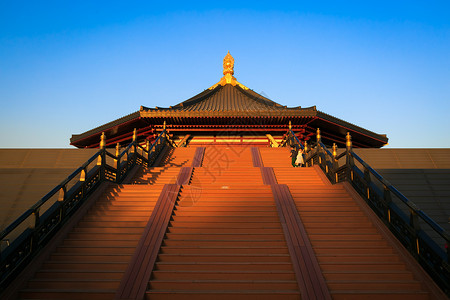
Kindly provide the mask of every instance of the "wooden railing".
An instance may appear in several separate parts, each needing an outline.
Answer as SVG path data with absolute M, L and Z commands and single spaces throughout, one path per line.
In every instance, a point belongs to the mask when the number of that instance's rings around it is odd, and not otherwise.
M 335 144 L 330 152 L 322 142 L 319 129 L 317 133 L 317 141 L 311 145 L 301 143 L 291 128 L 287 134 L 291 146 L 298 144 L 306 153 L 305 162 L 307 166 L 319 165 L 329 179 L 333 184 L 347 180 L 362 197 L 397 238 L 430 275 L 446 294 L 450 295 L 450 267 L 449 263 L 450 249 L 450 235 L 439 225 L 371 167 L 352 150 L 351 135 L 347 133 L 346 149 L 339 155 Z
M 160 151 L 169 143 L 165 128 L 151 145 L 147 142 L 146 150 L 137 143 L 135 137 L 128 146 L 120 152 L 117 146 L 115 154 L 111 154 L 103 147 L 87 161 L 19 217 L 0 233 L 0 240 L 2 244 L 0 251 L 0 291 L 4 289 L 11 281 L 49 241 L 95 189 L 104 181 L 121 183 L 135 165 L 152 166 Z

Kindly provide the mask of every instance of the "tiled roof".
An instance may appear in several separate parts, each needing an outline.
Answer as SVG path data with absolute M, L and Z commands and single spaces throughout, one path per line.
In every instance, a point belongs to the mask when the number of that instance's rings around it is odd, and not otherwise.
M 118 126 L 131 121 L 138 119 L 140 117 L 140 113 L 141 112 L 137 111 L 135 112 L 127 115 L 118 119 L 95 128 L 81 134 L 74 134 L 70 140 L 71 144 L 81 139 L 83 139 L 92 135 L 97 135 L 97 134 L 116 126 Z
M 345 143 L 345 135 L 347 131 L 351 132 L 354 139 L 354 145 L 361 147 L 381 147 L 389 141 L 386 136 L 375 133 L 350 123 L 317 110 L 315 106 L 306 108 L 299 107 L 287 107 L 279 104 L 251 90 L 240 84 L 219 84 L 196 95 L 189 99 L 168 108 L 155 107 L 151 108 L 141 106 L 139 111 L 81 134 L 72 136 L 71 143 L 79 147 L 87 145 L 95 145 L 99 139 L 99 135 L 103 130 L 109 138 L 132 132 L 134 128 L 142 128 L 154 124 L 161 124 L 165 121 L 173 126 L 202 126 L 229 125 L 232 118 L 251 120 L 258 120 L 258 124 L 274 125 L 285 124 L 292 120 L 292 126 L 299 125 L 306 126 L 310 133 L 319 127 L 330 136 L 330 143 L 335 142 Z M 323 139 L 327 141 L 327 136 L 323 133 Z
M 164 112 L 181 114 L 186 113 L 213 113 L 219 116 L 224 112 L 226 116 L 230 113 L 261 113 L 265 112 L 276 113 L 284 113 L 292 111 L 307 110 L 311 112 L 312 108 L 307 109 L 303 109 L 299 107 L 292 108 L 288 108 L 277 103 L 249 89 L 246 90 L 237 85 L 226 84 L 224 87 L 220 85 L 211 90 L 207 90 L 189 99 L 169 108 L 142 108 L 141 111 L 147 112 L 151 115 L 159 115 Z

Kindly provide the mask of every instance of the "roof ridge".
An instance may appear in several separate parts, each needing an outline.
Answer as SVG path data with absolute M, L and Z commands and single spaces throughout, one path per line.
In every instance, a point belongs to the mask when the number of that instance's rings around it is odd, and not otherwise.
M 183 108 L 183 107 L 193 105 L 206 99 L 218 92 L 222 87 L 220 85 L 215 88 L 211 90 L 207 89 L 200 93 L 190 98 L 179 103 L 172 107 L 172 109 Z
M 284 106 L 274 101 L 269 99 L 254 91 L 250 89 L 246 90 L 241 87 L 236 85 L 235 87 L 242 93 L 246 96 L 256 101 L 261 104 L 271 106 L 275 106 L 281 108 L 286 108 L 286 106 Z

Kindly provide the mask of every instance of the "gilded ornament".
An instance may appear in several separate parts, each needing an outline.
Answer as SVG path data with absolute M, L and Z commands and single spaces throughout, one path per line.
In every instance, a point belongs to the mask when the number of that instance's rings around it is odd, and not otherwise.
M 238 82 L 234 76 L 233 77 L 234 71 L 234 59 L 229 52 L 226 55 L 223 60 L 223 75 L 224 75 L 219 82 L 209 88 L 211 90 L 215 88 L 220 85 L 225 86 L 226 84 L 230 84 L 233 86 L 239 85 L 238 86 L 245 90 L 248 90 L 248 88 L 242 84 Z
M 229 74 L 233 75 L 234 73 L 234 59 L 228 51 L 227 55 L 224 57 L 223 62 L 223 73 L 224 75 Z

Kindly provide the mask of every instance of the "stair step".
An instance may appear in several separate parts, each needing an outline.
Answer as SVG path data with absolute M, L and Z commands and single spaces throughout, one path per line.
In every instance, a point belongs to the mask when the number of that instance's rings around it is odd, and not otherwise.
M 159 290 L 155 291 L 151 290 L 146 292 L 146 300 L 152 299 L 153 300 L 174 300 L 185 299 L 208 300 L 212 299 L 219 300 L 227 300 L 231 299 L 236 300 L 271 300 L 275 299 L 290 300 L 300 300 L 300 294 L 297 289 L 293 290 L 279 290 L 271 291 L 267 290 L 259 291 L 240 290 L 234 291 L 227 290 L 213 291 L 203 291 L 181 290 L 176 291 L 169 289 L 165 290 Z
M 141 238 L 141 234 L 122 233 L 91 233 L 82 232 L 78 233 L 70 233 L 68 236 L 69 239 L 74 240 L 131 240 L 135 241 L 140 239 Z
M 361 290 L 343 291 L 337 290 L 335 291 L 331 291 L 331 294 L 334 300 L 352 300 L 369 299 L 392 300 L 404 299 L 413 300 L 431 300 L 430 296 L 427 292 L 419 291 L 410 291 L 376 290 L 371 290 L 359 291 Z
M 72 233 L 77 234 L 87 233 L 87 234 L 91 233 L 96 234 L 138 234 L 140 235 L 143 231 L 143 227 L 113 227 L 115 228 L 105 227 L 100 228 L 92 227 L 78 227 L 80 226 L 73 228 Z
M 359 234 L 310 234 L 309 236 L 312 241 L 384 241 L 381 235 L 377 234 L 367 234 L 363 235 Z
M 393 254 L 387 254 L 383 255 L 378 253 L 376 254 L 365 254 L 339 255 L 334 254 L 322 255 L 318 255 L 316 256 L 320 264 L 321 263 L 346 262 L 358 262 L 363 263 L 375 261 L 380 262 L 399 262 L 400 260 L 398 256 Z
M 93 290 L 87 289 L 23 289 L 20 293 L 20 299 L 59 299 L 76 300 L 85 299 L 106 300 L 110 300 L 114 298 L 115 293 L 115 289 L 110 290 L 92 289 Z
M 88 246 L 97 247 L 135 247 L 137 246 L 138 240 L 98 240 L 92 239 L 94 240 L 84 239 L 66 239 L 63 243 L 64 246 L 69 246 L 84 247 Z
M 323 247 L 331 249 L 336 248 L 365 248 L 380 247 L 384 247 L 388 246 L 387 242 L 384 240 L 373 241 L 369 240 L 351 240 L 347 241 L 335 240 L 311 240 L 311 245 L 312 243 L 313 248 L 321 248 Z
M 79 279 L 52 278 L 51 280 L 47 279 L 33 279 L 28 282 L 28 288 L 33 289 L 76 289 L 81 290 L 92 289 L 113 290 L 117 289 L 120 283 L 120 280 L 102 279 L 85 279 L 87 280 Z
M 91 279 L 98 280 L 102 279 L 109 280 L 120 280 L 122 277 L 122 273 L 113 271 L 93 271 L 73 270 L 69 269 L 65 270 L 50 270 L 42 269 L 36 273 L 35 278 L 40 279 L 81 279 L 86 280 Z
M 75 270 L 94 270 L 111 271 L 115 271 L 122 272 L 127 268 L 128 263 L 114 262 L 115 263 L 103 262 L 84 262 L 82 263 L 80 262 L 62 261 L 56 262 L 48 261 L 42 265 L 44 269 L 55 270 L 63 270 L 61 269 L 68 270 L 68 269 Z
M 285 263 L 281 262 L 277 263 L 265 262 L 261 263 L 255 262 L 251 263 L 247 262 L 237 263 L 193 263 L 185 262 L 181 263 L 176 263 L 158 262 L 156 266 L 156 270 L 171 271 L 240 271 L 238 272 L 247 271 L 264 271 L 269 269 L 272 271 L 292 271 L 292 267 L 291 263 Z
M 324 215 L 324 216 L 305 215 L 304 216 L 302 212 L 301 217 L 303 222 L 306 223 L 314 223 L 333 224 L 339 222 L 346 224 L 357 224 L 368 222 L 369 222 L 366 216 L 354 216 L 356 217 L 348 216 L 344 216 L 341 218 L 336 218 L 336 221 L 332 220 L 332 216 L 328 217 Z
M 392 280 L 413 280 L 413 274 L 406 270 L 388 270 L 390 271 L 382 270 L 364 270 L 360 271 L 342 270 L 336 271 L 324 271 L 323 273 L 326 279 L 332 281 L 336 281 L 340 280 L 347 281 L 369 281 Z
M 111 254 L 107 255 L 107 254 L 100 255 L 86 254 L 82 255 L 72 254 L 62 254 L 52 254 L 51 257 L 52 261 L 56 262 L 60 261 L 61 262 L 68 262 L 66 261 L 75 262 L 121 262 L 125 263 L 129 261 L 131 256 L 129 255 L 117 255 Z
M 363 291 L 368 290 L 377 290 L 406 291 L 410 292 L 415 290 L 416 291 L 421 290 L 421 285 L 419 282 L 411 280 L 394 280 L 386 281 L 388 280 L 374 281 L 351 281 L 337 280 L 328 281 L 328 286 L 333 290 L 359 290 Z
M 254 255 L 263 254 L 269 255 L 274 254 L 289 254 L 289 253 L 286 247 L 256 248 L 240 247 L 242 248 L 234 247 L 230 247 L 226 248 L 220 247 L 195 247 L 195 245 L 192 247 L 188 247 L 184 248 L 180 247 L 169 247 L 165 246 L 161 247 L 160 253 L 163 254 L 180 254 L 178 253 L 187 254 L 203 255 L 214 254 L 216 255 L 233 253 L 236 254 L 256 254 Z
M 82 253 L 96 255 L 102 254 L 107 255 L 116 255 L 123 254 L 132 255 L 135 251 L 135 247 L 125 247 L 119 246 L 111 247 L 91 246 L 81 247 L 65 246 L 67 247 L 62 246 L 58 246 L 56 253 L 63 254 L 77 254 Z
M 230 211 L 225 211 L 227 210 L 219 211 L 220 210 L 214 211 L 197 211 L 199 210 L 193 211 L 177 211 L 173 212 L 175 216 L 184 217 L 207 217 L 211 216 L 224 217 L 278 217 L 277 213 L 273 211 L 268 211 L 258 210 L 254 211 L 250 210 L 244 211 L 236 211 L 238 210 Z
M 252 223 L 271 222 L 276 222 L 279 220 L 278 216 L 245 216 L 245 218 L 241 216 L 197 216 L 199 217 L 191 216 L 178 216 L 177 215 L 173 216 L 173 221 L 188 222 L 228 222 L 232 223 L 242 221 L 244 219 L 248 222 Z
M 390 254 L 394 253 L 392 248 L 385 246 L 380 246 L 376 247 L 370 247 L 372 248 L 361 247 L 357 248 L 353 247 L 317 247 L 313 249 L 318 256 L 323 255 L 327 255 L 331 254 L 340 255 L 359 255 L 363 254 L 372 255 L 377 255 Z
M 127 211 L 129 214 L 145 212 L 149 215 L 150 215 L 154 207 L 154 204 L 152 204 L 147 206 L 137 205 L 127 204 L 125 205 L 113 205 L 102 207 L 98 206 L 94 207 L 95 211 L 95 214 L 100 215 L 102 215 L 104 211 L 105 213 L 118 214 L 121 212 Z
M 278 234 L 265 234 L 262 229 L 261 232 L 257 234 L 212 234 L 208 234 L 202 233 L 198 234 L 190 234 L 168 233 L 166 235 L 166 240 L 187 240 L 206 241 L 210 240 L 211 241 L 268 241 L 283 241 L 285 236 Z
M 168 229 L 168 233 L 177 234 L 234 234 L 238 235 L 245 234 L 261 234 L 261 233 L 270 235 L 275 234 L 283 234 L 282 228 L 262 228 L 264 229 L 258 228 L 235 228 L 237 227 L 231 228 L 186 228 L 175 226 L 170 226 Z
M 393 270 L 405 270 L 406 266 L 402 263 L 396 262 L 377 262 L 373 261 L 371 262 L 366 262 L 362 263 L 356 262 L 351 263 L 347 262 L 343 262 L 321 263 L 320 265 L 323 271 L 327 272 L 334 271 L 342 270 L 351 271 L 378 270 L 382 270 L 386 271 Z
M 317 228 L 309 226 L 308 227 L 308 233 L 311 235 L 335 235 L 340 234 L 344 232 L 348 234 L 357 235 L 369 235 L 378 234 L 377 230 L 373 227 L 359 228 L 354 228 L 350 230 L 344 231 L 340 228 Z
M 190 212 L 201 213 L 208 213 L 215 212 L 213 213 L 225 212 L 230 213 L 230 212 L 234 213 L 251 212 L 273 212 L 276 207 L 273 202 L 268 201 L 264 203 L 259 203 L 258 206 L 252 205 L 245 206 L 239 205 L 234 206 L 219 203 L 215 202 L 211 203 L 217 205 L 206 206 L 205 203 L 197 203 L 200 205 L 190 206 L 177 206 L 174 213 L 181 213 L 185 212 L 186 213 Z
M 252 197 L 238 198 L 233 195 L 234 199 L 229 196 L 219 197 L 207 197 L 201 196 L 201 202 L 199 201 L 200 195 L 192 197 L 188 197 L 185 195 L 181 195 L 180 200 L 184 200 L 183 202 L 178 204 L 178 207 L 208 207 L 252 207 L 256 205 L 267 206 L 273 206 L 273 199 L 269 197 Z M 186 202 L 186 200 L 193 200 L 190 202 Z
M 97 209 L 95 213 L 90 214 L 90 218 L 85 218 L 85 220 L 98 220 L 98 217 L 117 217 L 128 218 L 128 220 L 134 220 L 135 217 L 144 218 L 146 217 L 149 218 L 151 214 L 151 210 L 148 209 L 148 207 L 143 207 L 142 210 L 124 211 L 121 209 L 114 210 L 110 209 Z M 152 208 L 153 210 L 153 207 L 149 207 Z
M 281 224 L 278 222 L 264 222 L 263 224 L 260 222 L 247 222 L 243 221 L 239 222 L 210 222 L 212 221 L 206 222 L 202 222 L 180 221 L 178 220 L 176 223 L 178 227 L 189 228 L 281 228 Z M 171 226 L 176 222 L 171 221 Z
M 174 239 L 170 240 L 164 240 L 163 245 L 168 246 L 186 247 L 193 246 L 203 246 L 212 247 L 210 246 L 230 248 L 235 247 L 263 248 L 270 247 L 281 247 L 286 245 L 286 242 L 284 240 L 276 241 L 251 241 L 245 240 L 241 241 L 237 240 L 230 240 L 226 241 L 220 240 L 215 241 L 215 240 L 210 241 L 198 240 L 177 240 Z
M 290 256 L 285 254 L 273 254 L 269 255 L 265 254 L 235 254 L 230 248 L 229 255 L 221 254 L 158 254 L 158 262 L 211 262 L 215 263 L 230 262 L 290 262 Z
M 252 280 L 248 281 L 244 280 L 237 281 L 237 280 L 176 280 L 152 280 L 150 283 L 150 288 L 155 290 L 159 289 L 186 290 L 230 290 L 228 289 L 241 290 L 295 290 L 298 286 L 296 281 L 260 281 Z
M 144 228 L 146 226 L 147 222 L 139 221 L 122 221 L 112 222 L 92 221 L 80 221 L 79 225 L 77 226 L 82 227 L 86 227 L 91 228 L 95 227 L 100 228 L 104 227 L 113 228 L 135 227 L 140 227 Z
M 157 280 L 165 280 L 184 279 L 189 278 L 189 280 L 224 280 L 224 281 L 232 279 L 235 280 L 262 280 L 269 281 L 267 280 L 280 281 L 291 281 L 295 280 L 295 273 L 287 271 L 269 272 L 265 272 L 261 271 L 257 272 L 249 272 L 251 271 L 244 272 L 222 271 L 219 272 L 215 271 L 169 271 L 171 272 L 163 271 L 154 271 L 152 274 L 152 279 Z

